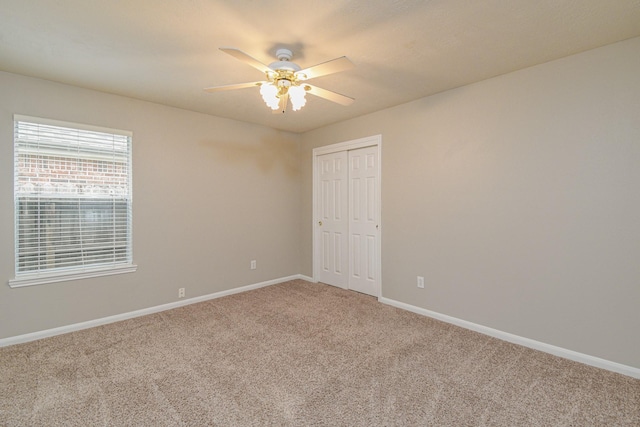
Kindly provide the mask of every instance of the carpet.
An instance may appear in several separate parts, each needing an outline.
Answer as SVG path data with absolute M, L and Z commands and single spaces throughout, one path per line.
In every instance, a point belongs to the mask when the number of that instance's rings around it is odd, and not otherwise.
M 297 280 L 103 326 L 0 349 L 0 425 L 5 426 L 640 426 L 640 380 L 563 359 L 378 303 L 375 298 L 325 285 Z

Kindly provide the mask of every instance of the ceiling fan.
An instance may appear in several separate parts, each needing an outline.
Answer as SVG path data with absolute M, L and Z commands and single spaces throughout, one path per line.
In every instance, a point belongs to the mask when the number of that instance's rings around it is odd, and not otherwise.
M 345 106 L 350 105 L 354 100 L 353 98 L 306 83 L 307 80 L 347 70 L 354 67 L 353 63 L 344 56 L 307 68 L 303 69 L 298 65 L 290 61 L 292 57 L 291 50 L 283 48 L 276 50 L 277 60 L 267 66 L 249 55 L 235 48 L 219 48 L 224 52 L 242 61 L 264 73 L 267 81 L 259 81 L 211 87 L 203 89 L 207 92 L 214 92 L 254 87 L 260 87 L 260 92 L 265 103 L 272 109 L 274 114 L 285 112 L 290 99 L 293 112 L 301 109 L 306 103 L 305 93 L 309 93 Z

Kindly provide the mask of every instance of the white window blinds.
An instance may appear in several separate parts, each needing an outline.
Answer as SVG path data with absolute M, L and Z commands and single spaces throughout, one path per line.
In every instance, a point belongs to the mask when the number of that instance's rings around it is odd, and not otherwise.
M 16 115 L 14 119 L 14 187 L 16 280 L 23 276 L 72 274 L 98 269 L 107 269 L 132 263 L 132 232 L 131 132 L 127 132 Z

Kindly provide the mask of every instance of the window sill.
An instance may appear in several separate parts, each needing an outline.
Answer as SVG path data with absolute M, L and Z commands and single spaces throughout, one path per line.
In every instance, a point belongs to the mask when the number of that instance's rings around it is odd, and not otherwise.
M 113 275 L 136 272 L 138 266 L 134 264 L 126 264 L 124 265 L 103 267 L 54 273 L 43 273 L 31 275 L 25 275 L 9 280 L 8 285 L 13 288 L 38 285 L 66 281 Z

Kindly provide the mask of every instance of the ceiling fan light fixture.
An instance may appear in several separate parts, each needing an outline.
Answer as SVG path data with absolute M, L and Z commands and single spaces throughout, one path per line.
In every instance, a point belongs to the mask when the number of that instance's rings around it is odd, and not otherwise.
M 261 85 L 260 90 L 261 95 L 263 99 L 267 106 L 273 110 L 277 110 L 279 107 L 278 88 L 271 83 L 266 83 Z
M 300 86 L 291 86 L 288 91 L 292 106 L 292 110 L 297 111 L 304 107 L 306 103 L 306 97 L 305 99 L 306 92 L 304 88 Z

